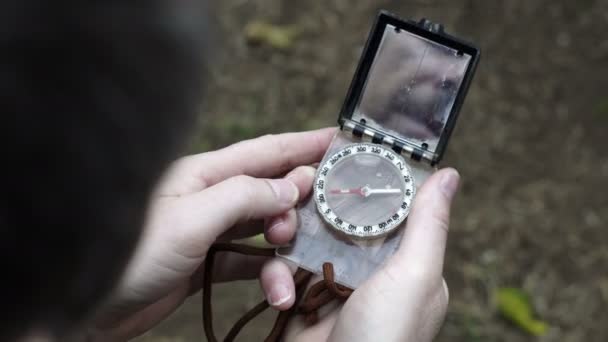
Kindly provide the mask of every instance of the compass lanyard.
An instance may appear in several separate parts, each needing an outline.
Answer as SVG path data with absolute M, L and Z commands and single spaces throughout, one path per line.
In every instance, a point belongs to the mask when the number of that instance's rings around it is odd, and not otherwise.
M 296 301 L 293 307 L 286 311 L 280 312 L 270 333 L 264 341 L 268 342 L 275 342 L 280 340 L 291 317 L 295 314 L 303 314 L 307 325 L 314 325 L 318 320 L 318 310 L 323 306 L 337 299 L 343 301 L 347 299 L 352 294 L 353 290 L 335 282 L 332 263 L 323 263 L 323 279 L 312 285 L 305 295 L 307 285 L 312 276 L 312 273 L 300 267 L 294 275 L 294 281 L 296 289 Z M 226 243 L 219 243 L 211 246 L 206 257 L 203 281 L 203 325 L 208 342 L 217 342 L 213 327 L 211 300 L 212 278 L 215 254 L 219 252 L 231 252 L 245 255 L 274 257 L 275 253 L 275 248 L 260 248 L 240 244 Z M 246 324 L 269 307 L 268 301 L 263 300 L 240 318 L 233 326 L 224 339 L 225 342 L 233 341 Z

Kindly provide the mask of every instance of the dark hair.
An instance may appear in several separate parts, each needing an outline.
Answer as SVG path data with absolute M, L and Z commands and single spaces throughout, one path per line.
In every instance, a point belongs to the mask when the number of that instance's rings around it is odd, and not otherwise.
M 35 325 L 61 334 L 89 315 L 115 285 L 136 245 L 151 191 L 165 168 L 183 149 L 202 94 L 204 30 L 204 9 L 199 1 L 144 0 L 51 1 L 41 0 L 13 0 L 0 3 L 0 84 L 1 138 L 0 269 L 2 273 L 2 300 L 0 340 L 12 339 Z

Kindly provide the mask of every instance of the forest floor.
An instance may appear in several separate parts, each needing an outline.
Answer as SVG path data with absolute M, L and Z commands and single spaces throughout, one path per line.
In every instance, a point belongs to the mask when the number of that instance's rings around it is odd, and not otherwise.
M 451 291 L 448 317 L 437 341 L 608 341 L 608 235 L 604 230 L 608 222 L 608 154 L 606 132 L 608 125 L 608 1 L 526 0 L 496 1 L 417 0 L 413 1 L 365 0 L 353 1 L 223 0 L 216 3 L 214 42 L 217 48 L 200 134 L 193 151 L 202 152 L 262 134 L 304 130 L 334 125 L 377 9 L 384 8 L 406 18 L 418 19 L 424 17 L 443 23 L 449 32 L 477 43 L 482 49 L 482 59 L 442 165 L 457 167 L 464 179 L 454 210 L 444 274 Z M 528 293 L 537 315 L 551 327 L 544 337 L 533 337 L 499 316 L 492 294 L 500 287 L 516 287 Z M 214 300 L 216 328 L 222 336 L 239 316 L 263 297 L 256 282 L 242 282 L 216 286 Z M 194 297 L 163 324 L 137 341 L 203 341 L 200 296 Z M 282 50 L 265 45 L 250 46 L 244 28 L 253 21 L 296 26 L 301 32 Z M 268 312 L 245 330 L 242 340 L 258 341 L 268 332 L 275 314 Z

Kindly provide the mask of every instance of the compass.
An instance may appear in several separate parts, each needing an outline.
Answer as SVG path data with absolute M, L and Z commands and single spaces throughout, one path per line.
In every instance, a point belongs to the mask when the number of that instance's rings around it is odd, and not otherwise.
M 417 189 L 436 171 L 446 150 L 479 60 L 480 50 L 472 44 L 445 31 L 441 24 L 424 19 L 417 21 L 403 19 L 382 10 L 377 16 L 366 43 L 338 117 L 338 128 L 316 172 L 313 186 L 314 192 L 297 208 L 298 226 L 294 243 L 277 249 L 277 255 L 301 267 L 317 274 L 322 274 L 325 263 L 331 263 L 335 271 L 335 282 L 355 289 L 376 272 L 386 259 L 398 249 Z
M 402 157 L 390 149 L 378 144 L 360 143 L 348 144 L 327 158 L 317 171 L 314 192 L 314 196 L 319 213 L 332 228 L 350 236 L 360 238 L 375 238 L 383 236 L 395 230 L 407 218 L 415 193 L 414 179 L 408 166 Z

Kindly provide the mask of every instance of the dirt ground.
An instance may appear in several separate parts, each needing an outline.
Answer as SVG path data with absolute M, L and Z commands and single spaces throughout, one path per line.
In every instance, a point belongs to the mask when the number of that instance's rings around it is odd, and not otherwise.
M 608 154 L 605 143 L 608 124 L 608 1 L 526 0 L 495 1 L 481 0 L 352 1 L 218 0 L 215 11 L 217 49 L 213 76 L 196 151 L 204 151 L 270 132 L 295 131 L 334 125 L 375 13 L 382 7 L 409 19 L 425 17 L 443 23 L 447 30 L 477 43 L 482 49 L 482 60 L 442 165 L 457 167 L 464 181 L 453 215 L 445 272 L 451 295 L 448 317 L 437 341 L 608 341 L 608 235 L 605 230 L 608 219 Z M 491 296 L 495 289 L 506 285 L 520 288 L 529 293 L 539 316 L 551 326 L 545 337 L 531 337 L 499 316 Z M 223 334 L 237 317 L 262 298 L 256 282 L 217 286 L 214 303 L 218 334 Z M 203 341 L 199 297 L 194 297 L 177 314 L 137 341 Z M 304 31 L 287 51 L 246 44 L 244 27 L 254 19 L 276 24 L 294 24 Z M 260 340 L 272 325 L 271 312 L 246 330 L 241 341 Z

